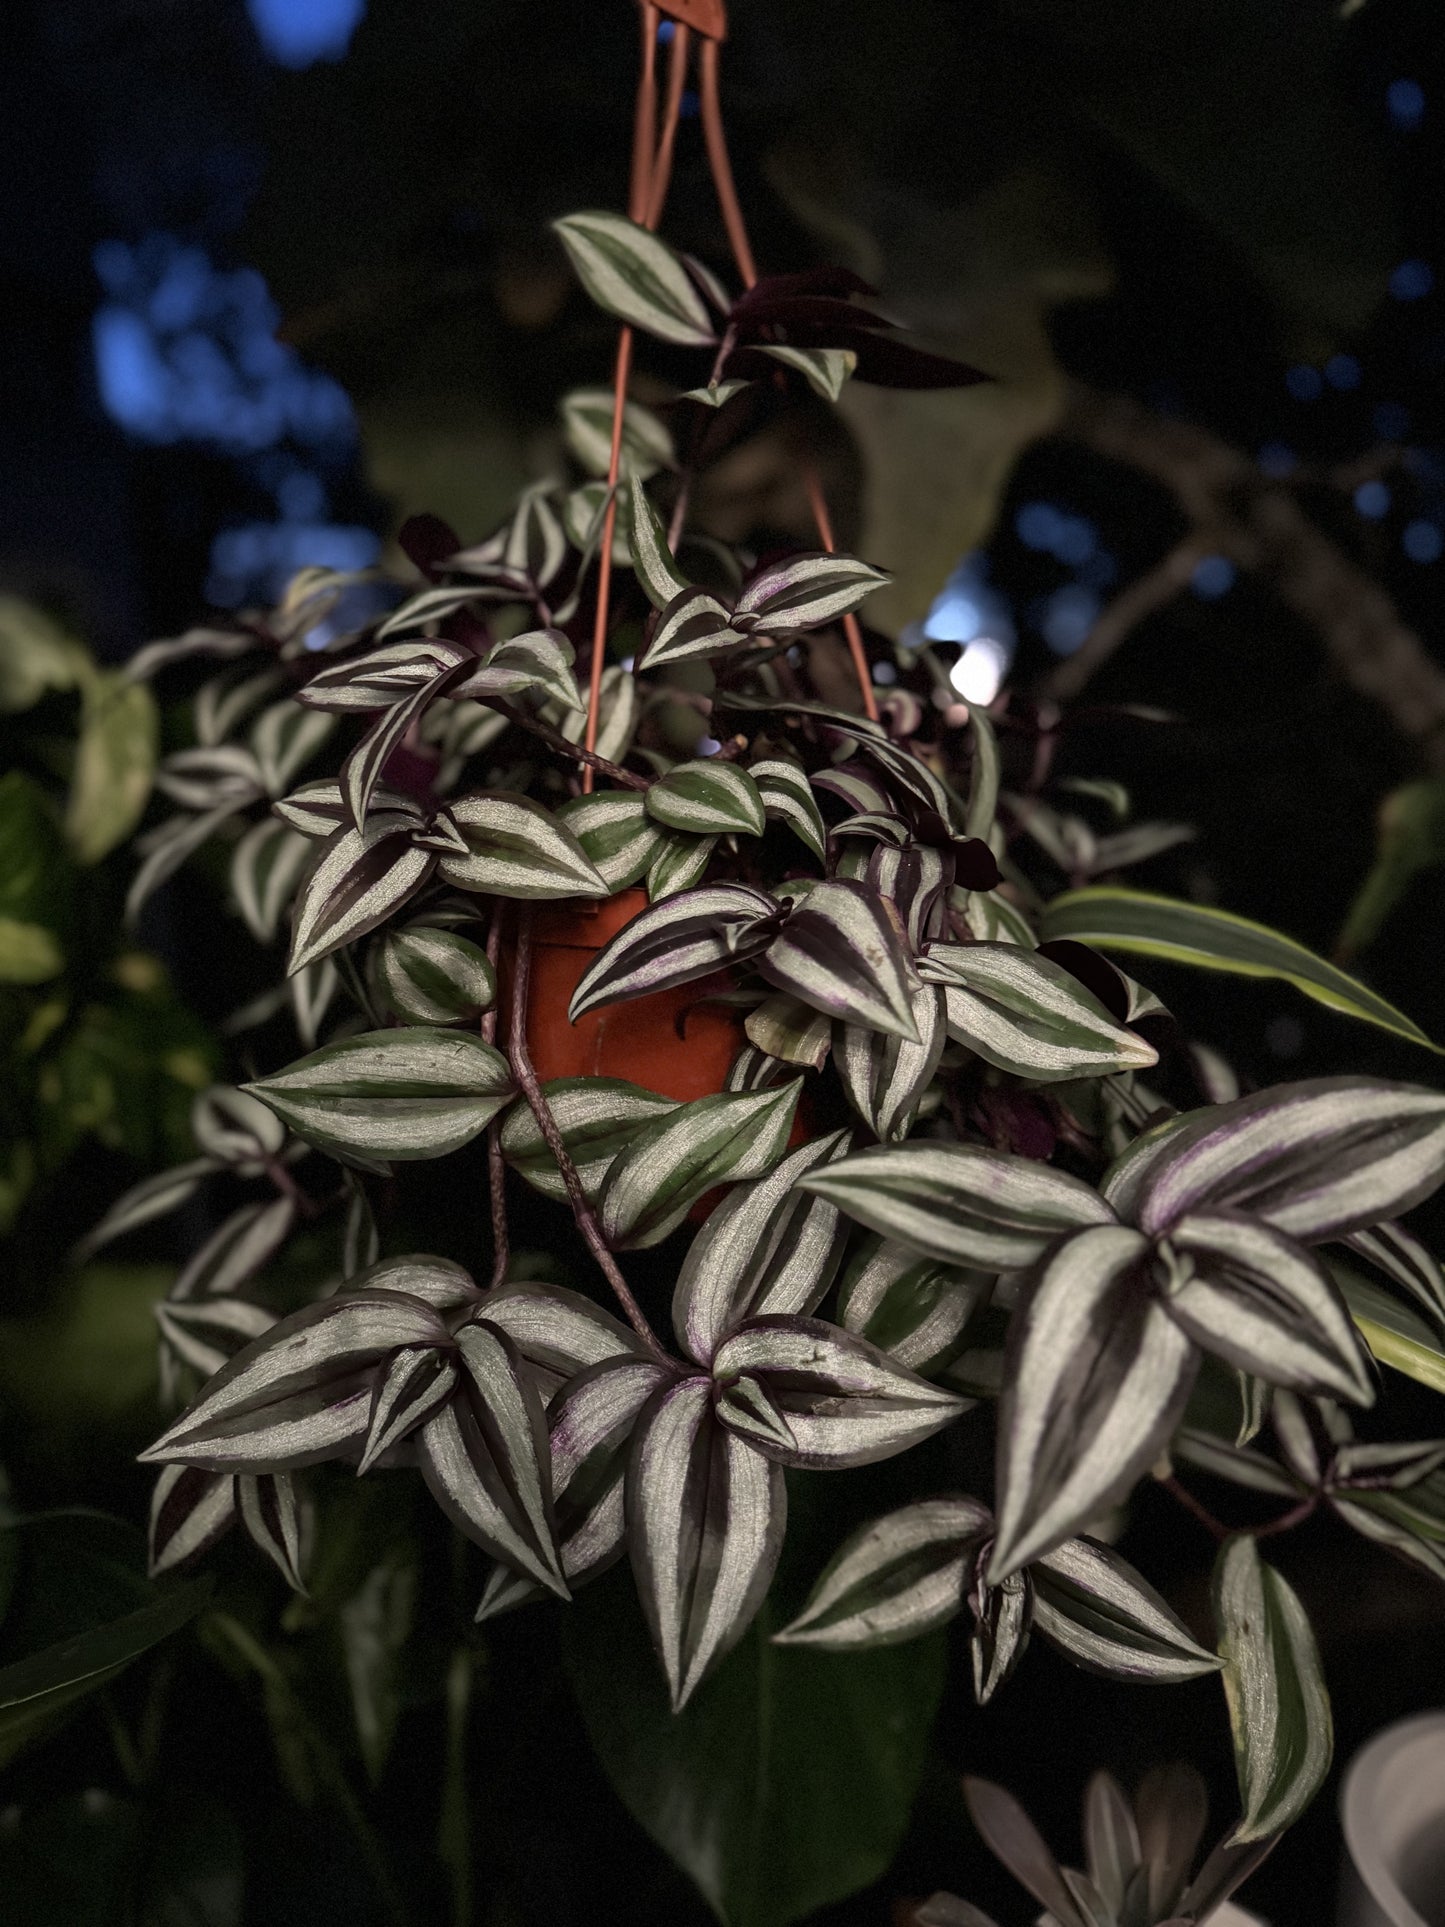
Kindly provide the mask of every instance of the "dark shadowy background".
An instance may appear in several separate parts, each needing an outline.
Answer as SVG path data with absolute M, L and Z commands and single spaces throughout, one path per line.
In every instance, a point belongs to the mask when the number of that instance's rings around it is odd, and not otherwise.
M 1173 725 L 1102 718 L 1067 735 L 1062 767 L 1126 781 L 1140 813 L 1191 820 L 1200 834 L 1135 879 L 1262 918 L 1328 953 L 1371 861 L 1381 798 L 1445 764 L 1445 365 L 1445 62 L 1435 0 L 1114 0 L 736 0 L 723 80 L 738 182 L 764 268 L 846 260 L 930 340 L 998 377 L 990 387 L 944 394 L 850 393 L 840 414 L 775 423 L 699 495 L 700 514 L 734 539 L 807 533 L 786 460 L 790 435 L 818 434 L 844 540 L 898 575 L 872 620 L 978 646 L 1026 692 L 1057 676 L 1106 611 L 1125 633 L 1087 685 L 1092 702 L 1157 704 Z M 613 0 L 7 0 L 0 83 L 0 589 L 45 603 L 117 661 L 143 639 L 267 598 L 303 563 L 365 564 L 410 511 L 436 510 L 474 541 L 557 455 L 556 395 L 607 375 L 611 327 L 573 291 L 547 220 L 622 198 L 636 48 L 633 9 Z M 1084 1778 L 1105 1763 L 1129 1780 L 1158 1758 L 1192 1756 L 1209 1772 L 1221 1819 L 1231 1797 L 1226 1725 L 1213 1684 L 1154 1694 L 1095 1683 L 1041 1651 L 986 1714 L 953 1681 L 911 1836 L 880 1888 L 822 1916 L 835 1925 L 884 1919 L 892 1897 L 950 1884 L 1017 1920 L 1017 1896 L 973 1845 L 956 1788 L 961 1765 L 1004 1778 L 1066 1846 Z M 554 1615 L 504 1622 L 492 1643 L 474 1828 L 497 1895 L 487 1922 L 702 1919 L 701 1904 L 631 1823 L 591 1761 L 557 1665 Z M 373 1895 L 343 1828 L 282 1791 L 268 1735 L 217 1670 L 189 1660 L 173 1687 L 169 1786 L 199 1839 L 238 1841 L 257 1927 L 373 1919 Z M 1324 1526 L 1280 1557 L 1318 1611 L 1343 1756 L 1388 1718 L 1445 1699 L 1445 1616 L 1427 1584 Z M 1342 1068 L 1427 1077 L 1418 1055 L 1269 985 L 1152 972 L 1150 980 L 1192 1028 L 1259 1080 Z M 8 1919 L 110 1922 L 68 1828 L 77 1794 L 103 1803 L 117 1779 L 104 1724 L 91 1719 L 13 1770 L 0 1817 L 56 1815 L 44 1876 Z M 1364 974 L 1435 1036 L 1445 1036 L 1445 869 L 1422 867 L 1359 962 Z M 179 885 L 148 930 L 191 1004 L 215 1021 L 251 987 L 201 893 Z M 1328 1919 L 1338 1847 L 1327 1793 L 1247 1896 L 1280 1927 Z M 74 1441 L 57 1458 L 12 1435 L 6 1451 L 23 1502 L 143 1505 L 143 1485 Z M 687 101 L 668 234 L 728 272 L 691 102 Z M 429 1764 L 404 1735 L 385 1828 L 405 1879 Z M 1197 1600 L 1211 1549 L 1188 1523 L 1142 1517 L 1167 1537 L 1174 1585 Z M 1177 551 L 1169 592 L 1114 603 Z M 643 351 L 639 392 L 664 394 L 673 364 Z M 1423 1392 L 1409 1414 L 1419 1435 L 1440 1429 Z

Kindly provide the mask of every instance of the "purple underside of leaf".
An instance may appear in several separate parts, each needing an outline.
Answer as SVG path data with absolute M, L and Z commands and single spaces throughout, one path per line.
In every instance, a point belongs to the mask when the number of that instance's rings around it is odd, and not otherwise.
M 834 881 L 817 885 L 789 917 L 756 966 L 768 982 L 829 1015 L 918 1041 L 911 1002 L 918 983 L 895 911 L 886 899 L 858 883 Z
M 1198 1366 L 1195 1346 L 1152 1297 L 1145 1271 L 1148 1241 L 1124 1227 L 1102 1227 L 1073 1234 L 1041 1262 L 1011 1323 L 1005 1387 L 999 1410 L 998 1531 L 988 1577 L 993 1584 L 1060 1543 L 1127 1490 L 1155 1459 L 1176 1425 Z
M 642 1606 L 666 1674 L 675 1709 L 686 1703 L 708 1670 L 741 1637 L 760 1606 L 776 1567 L 786 1523 L 786 1492 L 781 1469 L 715 1421 L 712 1382 L 701 1376 L 681 1380 L 655 1393 L 639 1420 L 627 1471 L 625 1500 L 630 1550 Z
M 777 926 L 780 910 L 773 898 L 743 885 L 725 884 L 684 892 L 642 912 L 607 944 L 584 973 L 570 1003 L 569 1018 L 573 1023 L 589 1009 L 688 983 L 750 957 L 766 946 Z
M 757 1435 L 758 1448 L 784 1465 L 810 1469 L 838 1469 L 871 1463 L 906 1450 L 950 1423 L 968 1407 L 970 1401 L 916 1376 L 870 1343 L 821 1320 L 780 1315 L 753 1318 L 723 1341 L 713 1360 L 713 1374 L 719 1386 L 746 1375 L 757 1380 L 786 1424 L 789 1437 Z

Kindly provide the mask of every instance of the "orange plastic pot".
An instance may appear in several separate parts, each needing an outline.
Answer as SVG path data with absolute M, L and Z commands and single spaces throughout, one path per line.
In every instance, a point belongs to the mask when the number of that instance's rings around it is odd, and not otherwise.
M 534 914 L 531 977 L 526 1025 L 527 1044 L 534 1068 L 540 1080 L 580 1076 L 621 1078 L 670 1098 L 687 1101 L 722 1091 L 733 1058 L 746 1042 L 741 1011 L 704 1001 L 710 992 L 731 987 L 726 973 L 585 1013 L 574 1025 L 567 1017 L 571 996 L 596 954 L 649 903 L 644 890 L 630 889 L 594 904 L 540 905 Z M 504 999 L 509 1002 L 510 985 L 503 982 Z

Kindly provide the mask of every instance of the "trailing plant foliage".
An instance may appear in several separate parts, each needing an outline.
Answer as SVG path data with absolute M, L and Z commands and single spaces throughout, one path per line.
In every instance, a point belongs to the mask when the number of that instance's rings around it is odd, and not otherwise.
M 972 375 L 897 340 L 848 274 L 764 278 L 737 298 L 641 223 L 592 212 L 558 224 L 582 285 L 607 312 L 698 358 L 698 381 L 661 414 L 589 389 L 562 404 L 576 475 L 529 489 L 504 527 L 473 546 L 430 520 L 402 531 L 414 578 L 304 573 L 276 609 L 142 650 L 131 678 L 188 677 L 191 741 L 158 770 L 172 813 L 145 834 L 132 910 L 205 845 L 222 852 L 235 912 L 277 962 L 277 992 L 235 1020 L 241 1033 L 291 1008 L 296 1054 L 198 1102 L 193 1156 L 112 1204 L 90 1250 L 224 1182 L 250 1188 L 182 1269 L 157 1315 L 170 1421 L 154 1443 L 153 1568 L 198 1559 L 236 1519 L 294 1588 L 306 1585 L 310 1497 L 329 1477 L 409 1472 L 489 1562 L 478 1618 L 573 1595 L 625 1560 L 673 1711 L 690 1720 L 763 1638 L 845 1670 L 855 1649 L 901 1644 L 956 1622 L 981 1703 L 1004 1691 L 1032 1637 L 1124 1683 L 1221 1677 L 1238 1755 L 1241 1820 L 1192 1885 L 1193 1820 L 1148 1827 L 1096 1782 L 1087 1878 L 1029 1848 L 1033 1890 L 1059 1922 L 1199 1918 L 1313 1797 L 1330 1761 L 1329 1708 L 1305 1608 L 1244 1532 L 1221 1534 L 1213 1632 L 1189 1623 L 1108 1541 L 1135 1488 L 1195 1467 L 1281 1500 L 1280 1528 L 1322 1507 L 1440 1577 L 1445 1446 L 1355 1444 L 1347 1413 L 1378 1398 L 1377 1356 L 1445 1384 L 1445 1279 L 1400 1222 L 1445 1171 L 1445 1094 L 1348 1074 L 1239 1094 L 1216 1057 L 1204 1083 L 1180 1026 L 1105 949 L 1269 976 L 1428 1048 L 1407 1016 L 1275 931 L 1119 885 L 1117 871 L 1180 834 L 1147 824 L 1059 868 L 1096 881 L 1048 900 L 1049 863 L 1069 842 L 1038 719 L 1019 704 L 963 711 L 928 651 L 896 658 L 915 678 L 858 713 L 823 699 L 882 572 L 831 547 L 767 557 L 721 546 L 688 525 L 689 482 L 779 381 L 959 382 Z M 844 1542 L 786 1625 L 765 1608 L 796 1501 L 813 1476 L 900 1456 L 958 1426 L 992 1443 L 992 1486 L 914 1494 Z M 537 1034 L 662 994 L 732 1014 L 737 1048 L 723 1087 L 688 1102 L 614 1076 L 538 1079 Z M 447 1254 L 393 1248 L 393 1166 L 455 1154 L 492 1199 L 492 1273 L 476 1279 Z M 577 980 L 568 1011 L 529 1009 L 537 904 L 594 908 L 630 890 L 637 903 Z M 520 1277 L 510 1259 L 506 1171 L 574 1217 L 597 1268 L 565 1289 Z M 643 1315 L 618 1255 L 662 1245 L 676 1257 L 670 1334 Z M 1001 1794 L 974 1789 L 975 1816 L 1013 1865 L 1025 1824 Z M 329 1213 L 340 1259 L 313 1260 L 304 1302 L 271 1288 L 284 1253 L 291 1279 Z M 728 1919 L 770 1921 L 769 1902 L 708 1890 Z M 1238 1388 L 1243 1423 L 1219 1430 L 1220 1389 Z M 624 1796 L 648 1806 L 635 1760 L 616 1769 Z M 1001 791 L 1005 761 L 1036 773 Z M 978 1918 L 940 1900 L 929 1919 Z

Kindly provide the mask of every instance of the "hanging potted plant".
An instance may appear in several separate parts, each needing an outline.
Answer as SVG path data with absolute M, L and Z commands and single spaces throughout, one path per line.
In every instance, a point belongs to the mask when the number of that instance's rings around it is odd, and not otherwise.
M 556 227 L 584 290 L 622 325 L 610 393 L 564 400 L 570 443 L 599 474 L 529 488 L 504 527 L 474 545 L 425 517 L 401 532 L 415 580 L 305 572 L 270 614 L 151 646 L 132 674 L 218 660 L 191 700 L 194 739 L 159 774 L 177 812 L 146 834 L 134 906 L 211 839 L 227 841 L 233 903 L 258 943 L 286 943 L 285 984 L 252 1017 L 292 1006 L 303 1054 L 197 1103 L 197 1158 L 113 1206 L 93 1247 L 225 1177 L 260 1186 L 186 1263 L 158 1317 L 175 1415 L 144 1457 L 159 1468 L 151 1537 L 158 1572 L 197 1558 L 236 1517 L 294 1584 L 302 1581 L 306 1478 L 412 1473 L 490 1561 L 478 1617 L 576 1591 L 626 1556 L 673 1709 L 687 1709 L 759 1615 L 784 1543 L 790 1472 L 842 1471 L 903 1454 L 953 1426 L 994 1443 L 991 1490 L 920 1491 L 846 1541 L 774 1641 L 840 1655 L 960 1623 L 980 1702 L 1000 1692 L 1034 1634 L 1081 1664 L 1131 1683 L 1222 1675 L 1241 1779 L 1230 1866 L 1252 1866 L 1318 1790 L 1330 1760 L 1329 1708 L 1305 1610 L 1258 1544 L 1324 1506 L 1417 1564 L 1437 1562 L 1441 1445 L 1357 1443 L 1349 1414 L 1379 1396 L 1377 1360 L 1440 1382 L 1445 1280 L 1399 1219 L 1441 1180 L 1445 1097 L 1426 1086 L 1344 1075 L 1241 1094 L 1106 949 L 1285 978 L 1306 994 L 1423 1045 L 1408 1017 L 1285 937 L 1225 914 L 1086 879 L 1127 856 L 1096 840 L 1080 886 L 1049 898 L 1019 832 L 1068 828 L 1048 770 L 1061 719 L 1012 702 L 963 708 L 928 645 L 900 655 L 858 625 L 882 571 L 837 549 L 816 473 L 806 473 L 817 545 L 763 557 L 710 540 L 690 522 L 693 478 L 796 382 L 834 399 L 848 379 L 934 386 L 981 378 L 902 339 L 843 271 L 757 275 L 730 180 L 718 106 L 720 9 L 676 4 L 661 108 L 654 65 L 660 9 L 646 5 L 629 211 L 574 214 Z M 1188 1624 L 1100 1530 L 1151 1479 L 1220 1537 L 1213 1628 Z M 444 1221 L 419 1255 L 391 1242 L 393 1167 L 459 1153 L 487 1184 L 491 1271 L 481 1282 L 448 1255 Z M 702 121 L 737 277 L 732 287 L 659 234 L 684 84 L 697 46 Z M 571 1214 L 597 1270 L 568 1289 L 513 1275 L 508 1171 Z M 339 1259 L 284 1316 L 265 1282 L 282 1247 L 334 1214 Z M 637 335 L 696 353 L 697 380 L 660 416 L 627 395 Z M 626 1255 L 678 1240 L 670 1333 L 638 1301 Z M 1222 1526 L 1181 1474 L 1278 1501 L 1265 1522 Z M 699 718 L 693 753 L 667 748 L 659 708 L 683 700 Z M 847 660 L 857 707 L 824 700 L 809 665 Z M 907 672 L 880 705 L 871 657 Z

